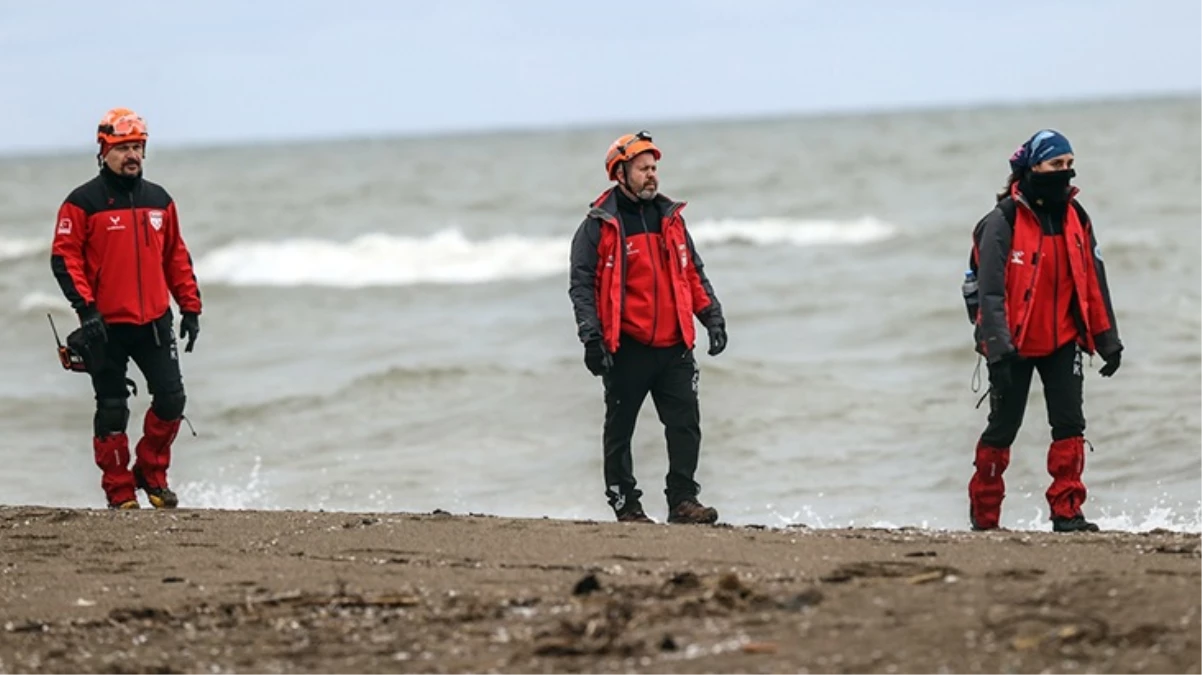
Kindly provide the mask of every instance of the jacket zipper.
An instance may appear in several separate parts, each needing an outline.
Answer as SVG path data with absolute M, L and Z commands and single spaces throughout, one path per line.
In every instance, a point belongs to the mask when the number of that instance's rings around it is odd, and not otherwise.
M 135 256 L 136 268 L 135 272 L 137 289 L 139 304 L 139 320 L 145 319 L 145 313 L 141 280 L 141 275 L 142 269 L 140 255 L 140 243 L 138 235 L 139 222 L 137 216 L 137 211 L 135 199 L 133 190 L 129 193 L 131 204 L 131 211 L 133 218 L 132 227 L 134 231 Z
M 1035 296 L 1034 292 L 1037 287 L 1038 279 L 1042 268 L 1038 267 L 1041 260 L 1042 245 L 1044 240 L 1043 229 L 1041 225 L 1039 238 L 1032 264 L 1034 268 L 1031 281 L 1024 294 L 1025 304 L 1021 322 L 1016 326 L 1016 333 L 1013 337 L 1015 341 L 1015 346 L 1016 352 L 1019 348 L 1020 338 L 1030 318 L 1034 305 Z
M 618 268 L 619 280 L 619 302 L 617 314 L 617 320 L 619 328 L 621 324 L 621 318 L 624 314 L 626 294 L 627 261 L 625 245 L 625 236 L 620 217 L 613 219 L 611 226 L 616 228 L 618 244 L 618 255 L 616 256 Z M 620 339 L 620 328 L 619 329 L 619 341 Z
M 658 311 L 659 304 L 658 293 L 658 267 L 656 260 L 659 254 L 659 250 L 652 251 L 654 242 L 650 239 L 650 233 L 645 218 L 645 213 L 644 208 L 640 203 L 640 219 L 646 236 L 648 253 L 653 270 L 653 315 L 651 337 L 651 342 L 654 343 L 657 333 Z
M 1054 283 L 1053 290 L 1053 348 L 1059 348 L 1059 340 L 1058 331 L 1059 325 L 1058 302 L 1059 278 L 1059 255 L 1055 248 L 1055 240 L 1053 240 L 1054 251 L 1053 276 Z M 1065 244 L 1066 252 L 1068 247 L 1067 237 L 1062 233 L 1061 237 Z
M 1093 348 L 1092 334 L 1085 305 L 1088 301 L 1088 297 L 1082 299 L 1074 275 L 1073 282 L 1074 295 L 1077 299 L 1077 309 L 1080 316 L 1080 326 L 1082 334 L 1079 340 Z M 1074 232 L 1079 258 L 1086 258 L 1088 264 L 1087 256 L 1084 251 L 1084 245 L 1080 234 Z M 1066 240 L 1066 251 L 1069 256 L 1074 255 L 1069 248 L 1068 242 Z M 1088 272 L 1083 272 L 1086 278 L 1086 289 L 1089 289 Z M 1072 275 L 1071 258 L 1070 259 L 1070 275 Z
M 1031 281 L 1024 293 L 1024 306 L 1021 318 L 1012 336 L 1015 352 L 1019 350 L 1021 339 L 1025 326 L 1030 317 L 1034 299 L 1034 292 L 1040 272 L 1038 265 L 1040 261 L 1040 254 L 1044 237 L 1042 222 L 1037 214 L 1024 200 L 1020 203 L 1029 209 L 1040 225 L 1039 230 L 1039 240 L 1031 264 L 1035 269 L 1032 275 Z M 1015 222 L 1017 225 L 1017 212 Z M 1013 240 L 1011 249 L 1013 252 Z

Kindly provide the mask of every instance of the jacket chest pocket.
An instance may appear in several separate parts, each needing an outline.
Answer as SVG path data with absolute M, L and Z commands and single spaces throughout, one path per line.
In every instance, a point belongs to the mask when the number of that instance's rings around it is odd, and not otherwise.
M 664 245 L 664 254 L 666 259 L 670 266 L 682 273 L 686 271 L 688 267 L 690 258 L 688 248 L 683 236 L 678 236 L 676 231 L 673 227 L 671 236 L 666 231 L 663 239 Z
M 165 211 L 154 209 L 150 209 L 141 213 L 139 228 L 139 237 L 143 246 L 157 253 L 162 251 L 164 242 L 167 224 Z

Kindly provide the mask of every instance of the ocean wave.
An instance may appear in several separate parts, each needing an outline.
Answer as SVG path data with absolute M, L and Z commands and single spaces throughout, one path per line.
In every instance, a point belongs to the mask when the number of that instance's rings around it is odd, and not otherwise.
M 65 315 L 75 315 L 69 303 L 61 293 L 56 294 L 39 291 L 35 291 L 25 294 L 18 302 L 18 311 L 22 313 L 38 313 L 53 312 Z
M 0 237 L 0 262 L 19 259 L 41 253 L 49 253 L 50 245 L 49 239 L 13 238 Z
M 758 246 L 789 245 L 797 247 L 862 245 L 890 239 L 896 232 L 896 227 L 872 217 L 865 217 L 848 221 L 824 220 L 800 220 L 781 218 L 769 218 L 753 220 L 739 220 L 735 219 L 704 221 L 689 226 L 690 233 L 697 244 L 742 244 Z
M 323 393 L 301 394 L 284 394 L 278 397 L 249 403 L 240 403 L 223 408 L 214 414 L 223 424 L 243 424 L 267 420 L 283 414 L 291 415 L 303 411 L 319 410 L 334 401 L 342 400 L 356 392 L 364 389 L 415 390 L 460 382 L 472 378 L 490 375 L 510 379 L 533 372 L 514 368 L 505 368 L 494 365 L 468 365 L 458 366 L 433 364 L 429 365 L 394 366 L 360 375 L 330 391 Z
M 568 261 L 570 237 L 534 237 L 511 235 L 474 241 L 455 228 L 420 237 L 403 236 L 380 233 L 367 234 L 348 241 L 306 238 L 271 241 L 237 241 L 199 258 L 196 267 L 201 282 L 234 286 L 316 286 L 350 288 L 426 284 L 465 284 L 536 279 L 563 273 Z M 892 238 L 897 228 L 871 217 L 848 221 L 771 219 L 701 221 L 689 228 L 698 244 L 713 246 L 732 244 L 759 246 L 787 245 L 796 247 L 861 245 Z

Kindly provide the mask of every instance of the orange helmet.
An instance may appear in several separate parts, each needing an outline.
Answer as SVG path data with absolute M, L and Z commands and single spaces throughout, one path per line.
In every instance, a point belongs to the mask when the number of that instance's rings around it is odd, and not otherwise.
M 108 111 L 103 117 L 98 126 L 97 133 L 97 141 L 101 146 L 102 155 L 111 147 L 122 143 L 133 142 L 146 142 L 148 135 L 146 123 L 138 114 L 127 108 L 115 108 Z
M 629 161 L 644 152 L 651 152 L 657 161 L 662 158 L 661 151 L 653 144 L 651 134 L 645 130 L 637 133 L 624 135 L 613 142 L 606 155 L 605 166 L 608 178 L 616 181 L 616 170 L 619 163 Z

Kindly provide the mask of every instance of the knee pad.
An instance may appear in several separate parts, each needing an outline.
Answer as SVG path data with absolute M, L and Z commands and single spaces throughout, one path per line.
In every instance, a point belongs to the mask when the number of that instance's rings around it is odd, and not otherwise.
M 94 435 L 99 438 L 126 432 L 129 416 L 129 411 L 126 399 L 120 398 L 102 398 L 97 400 L 97 409 L 94 416 Z
M 181 418 L 185 407 L 186 397 L 183 391 L 160 395 L 155 395 L 152 401 L 151 407 L 158 418 L 164 421 L 173 421 Z

